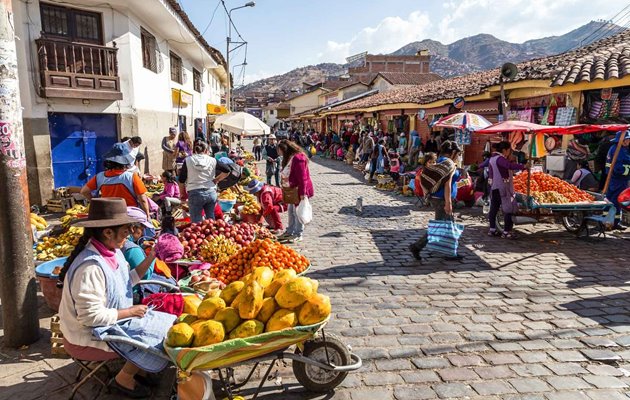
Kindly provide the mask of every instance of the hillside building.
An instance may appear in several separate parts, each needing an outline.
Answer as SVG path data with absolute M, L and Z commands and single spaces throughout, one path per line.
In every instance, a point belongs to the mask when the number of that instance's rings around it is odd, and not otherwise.
M 370 81 L 377 73 L 382 72 L 411 73 L 430 73 L 430 55 L 426 52 L 420 52 L 416 55 L 401 56 L 397 55 L 366 55 L 362 65 L 348 68 L 348 73 L 352 79 Z

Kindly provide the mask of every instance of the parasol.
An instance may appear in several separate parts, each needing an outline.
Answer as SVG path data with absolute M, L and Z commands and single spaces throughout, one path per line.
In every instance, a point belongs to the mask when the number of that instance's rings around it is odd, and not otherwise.
M 441 118 L 431 126 L 441 128 L 447 128 L 463 130 L 475 131 L 486 128 L 492 125 L 487 119 L 477 114 L 465 112 L 453 114 Z
M 249 113 L 243 112 L 236 112 L 218 116 L 214 124 L 216 128 L 221 128 L 234 134 L 243 134 L 250 136 L 268 135 L 270 132 L 270 127 L 262 121 Z

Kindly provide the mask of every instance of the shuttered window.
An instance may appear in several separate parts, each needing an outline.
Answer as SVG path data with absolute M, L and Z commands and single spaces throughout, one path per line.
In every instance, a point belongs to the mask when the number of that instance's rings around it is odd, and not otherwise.
M 157 73 L 157 59 L 158 55 L 156 38 L 154 36 L 144 29 L 141 29 L 141 41 L 143 64 L 144 68 L 146 68 L 152 71 Z

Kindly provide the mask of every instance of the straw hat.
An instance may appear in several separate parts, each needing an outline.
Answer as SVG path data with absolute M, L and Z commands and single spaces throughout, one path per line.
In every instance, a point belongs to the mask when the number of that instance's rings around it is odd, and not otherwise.
M 74 224 L 75 226 L 89 228 L 99 228 L 112 227 L 136 223 L 140 221 L 132 217 L 128 216 L 126 203 L 124 199 L 120 198 L 95 198 L 90 201 L 88 218 L 77 220 Z

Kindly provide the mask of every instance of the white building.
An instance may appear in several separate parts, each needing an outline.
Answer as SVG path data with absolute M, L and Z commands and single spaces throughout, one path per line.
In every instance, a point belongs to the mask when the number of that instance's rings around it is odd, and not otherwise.
M 102 168 L 102 155 L 117 141 L 126 136 L 140 136 L 144 139 L 141 151 L 146 155 L 145 172 L 161 174 L 162 162 L 161 140 L 172 126 L 187 131 L 194 140 L 195 131 L 205 131 L 209 115 L 226 111 L 221 106 L 228 78 L 223 57 L 220 52 L 208 45 L 175 0 L 111 0 L 104 2 L 97 0 L 29 1 L 13 0 L 21 97 L 31 203 L 42 203 L 51 196 L 53 187 L 81 185 Z

